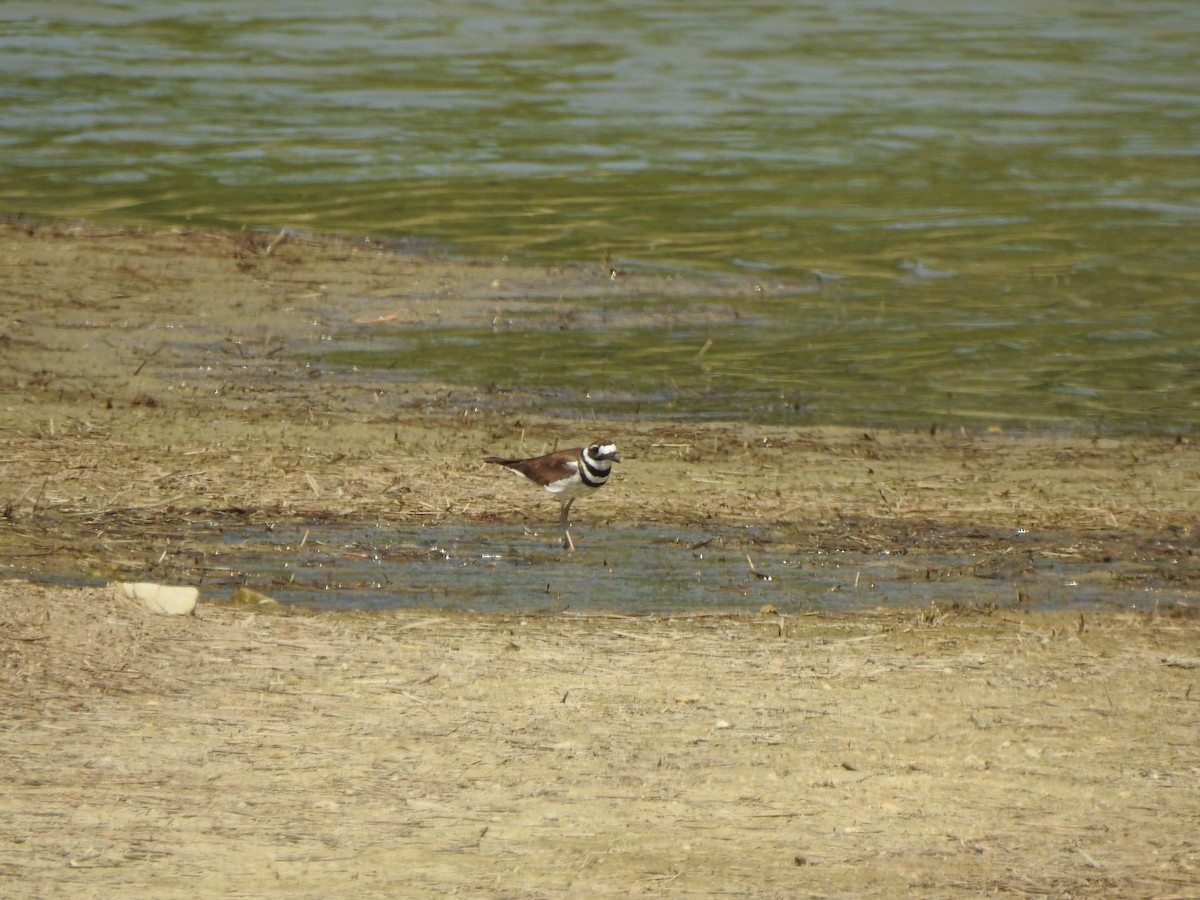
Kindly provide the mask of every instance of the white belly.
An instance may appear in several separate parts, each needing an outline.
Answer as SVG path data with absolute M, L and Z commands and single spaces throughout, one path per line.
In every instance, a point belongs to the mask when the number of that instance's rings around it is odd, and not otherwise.
M 593 492 L 596 488 L 586 485 L 576 474 L 544 486 L 547 491 L 556 495 L 561 500 L 584 496 Z

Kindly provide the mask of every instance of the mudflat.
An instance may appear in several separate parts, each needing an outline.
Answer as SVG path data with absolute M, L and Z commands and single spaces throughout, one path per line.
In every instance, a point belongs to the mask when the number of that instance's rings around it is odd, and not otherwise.
M 5 895 L 601 896 L 610 894 L 804 896 L 974 895 L 1195 896 L 1200 890 L 1199 623 L 1191 603 L 1154 604 L 1153 585 L 1195 591 L 1199 456 L 1191 436 L 1081 437 L 553 419 L 459 387 L 324 370 L 304 350 L 352 324 L 483 323 L 566 296 L 583 299 L 615 288 L 603 269 L 529 270 L 418 257 L 365 241 L 128 230 L 11 221 L 0 226 L 0 561 L 14 579 L 0 584 L 0 873 Z M 625 461 L 616 479 L 576 517 L 590 529 L 612 522 L 755 524 L 800 549 L 901 551 L 917 562 L 953 552 L 1003 560 L 1018 526 L 1049 535 L 1038 551 L 1087 564 L 1138 599 L 1123 613 L 1046 612 L 961 605 L 834 615 L 779 606 L 750 613 L 479 615 L 467 612 L 315 613 L 204 596 L 194 617 L 156 617 L 103 588 L 38 585 L 38 575 L 186 583 L 190 572 L 183 522 L 212 517 L 243 521 L 527 521 L 533 505 L 527 487 L 484 470 L 484 453 L 536 453 L 602 433 L 618 441 Z M 660 278 L 624 277 L 618 289 L 654 297 L 681 288 Z

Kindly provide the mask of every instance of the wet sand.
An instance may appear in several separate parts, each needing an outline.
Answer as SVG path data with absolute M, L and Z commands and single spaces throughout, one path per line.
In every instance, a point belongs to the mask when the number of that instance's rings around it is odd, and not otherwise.
M 0 557 L 10 574 L 73 573 L 82 579 L 187 581 L 184 526 L 192 521 L 525 521 L 556 510 L 481 464 L 485 452 L 536 453 L 601 430 L 619 441 L 626 462 L 604 495 L 576 508 L 581 532 L 613 522 L 756 523 L 801 549 L 900 550 L 916 560 L 950 552 L 1003 560 L 1013 527 L 1045 530 L 1044 554 L 1061 554 L 1110 578 L 1114 558 L 1147 603 L 1135 613 L 1075 614 L 962 606 L 824 616 L 787 609 L 665 618 L 614 615 L 492 616 L 424 612 L 312 614 L 203 599 L 195 617 L 154 617 L 98 588 L 41 587 L 20 579 L 0 583 L 0 690 L 6 770 L 0 801 L 0 873 L 7 896 L 154 894 L 425 896 L 442 893 L 528 897 L 609 894 L 1194 896 L 1200 887 L 1197 620 L 1190 606 L 1155 607 L 1146 584 L 1194 588 L 1199 457 L 1187 435 L 1097 439 L 651 422 L 570 422 L 518 412 L 456 387 L 324 372 L 306 351 L 355 322 L 482 324 L 556 298 L 614 290 L 602 269 L 533 270 L 417 258 L 364 242 L 11 224 L 0 227 L 0 410 Z M 617 289 L 652 297 L 681 287 L 661 279 L 626 277 Z M 755 285 L 720 285 L 731 304 Z

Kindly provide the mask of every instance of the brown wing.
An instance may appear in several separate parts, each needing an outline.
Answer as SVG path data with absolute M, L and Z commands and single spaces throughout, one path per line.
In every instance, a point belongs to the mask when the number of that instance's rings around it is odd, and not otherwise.
M 570 465 L 580 459 L 581 447 L 557 452 L 530 459 L 520 459 L 489 456 L 484 458 L 484 462 L 505 466 L 521 474 L 530 480 L 543 485 L 568 477 L 576 471 L 576 466 Z

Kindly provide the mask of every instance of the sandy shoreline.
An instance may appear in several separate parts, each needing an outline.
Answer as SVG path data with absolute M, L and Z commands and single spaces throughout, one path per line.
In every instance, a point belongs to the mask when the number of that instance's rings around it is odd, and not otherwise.
M 768 613 L 660 618 L 617 616 L 476 616 L 466 613 L 304 614 L 229 607 L 206 596 L 194 618 L 155 617 L 98 589 L 64 589 L 0 582 L 0 735 L 6 767 L 0 805 L 0 878 L 6 895 L 550 896 L 618 894 L 800 896 L 976 895 L 1195 896 L 1200 890 L 1197 628 L 1193 604 L 1103 615 L 960 609 L 882 610 L 851 616 Z M 496 450 L 539 452 L 581 424 L 507 412 L 448 386 L 347 380 L 306 369 L 303 350 L 351 320 L 486 322 L 499 311 L 602 288 L 603 272 L 532 271 L 419 259 L 354 242 L 6 224 L 0 227 L 0 411 L 0 557 L 7 573 L 76 572 L 80 577 L 187 582 L 193 573 L 179 527 L 188 521 L 528 521 L 532 501 L 515 479 L 489 478 L 478 457 Z M 629 466 L 578 518 L 585 529 L 611 522 L 756 523 L 798 550 L 838 548 L 1006 559 L 1013 527 L 1044 529 L 1043 552 L 1109 570 L 1117 559 L 1130 583 L 1195 588 L 1199 456 L 1187 435 L 1099 439 L 592 422 L 618 432 Z M 633 279 L 622 289 L 654 295 L 667 285 Z
M 1199 883 L 1196 672 L 1197 621 L 1157 617 L 949 616 L 932 622 L 915 613 L 822 617 L 737 616 L 664 619 L 387 614 L 266 615 L 204 605 L 193 618 L 152 617 L 99 591 L 58 591 L 8 584 L 3 593 L 5 791 L 0 802 L 0 869 L 8 896 L 97 895 L 150 891 L 156 895 L 421 896 L 449 893 L 529 897 L 616 894 L 810 896 L 970 895 L 1189 896 Z

